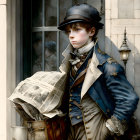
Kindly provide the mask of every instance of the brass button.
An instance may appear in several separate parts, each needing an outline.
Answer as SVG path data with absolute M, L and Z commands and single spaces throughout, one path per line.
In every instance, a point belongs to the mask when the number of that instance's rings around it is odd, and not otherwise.
M 71 97 L 74 95 L 70 94 Z
M 89 115 L 89 114 L 85 114 L 84 117 L 90 116 Z
M 108 108 L 107 110 L 108 114 L 110 111 Z
M 73 90 L 70 91 L 73 92 Z
M 85 113 L 88 111 L 84 110 L 84 114 Z
M 87 134 L 90 134 L 92 132 L 87 132 Z
M 72 111 L 71 107 L 69 110 L 70 111 Z
M 80 119 L 80 116 L 77 116 L 77 119 Z
M 74 100 L 71 99 L 68 101 L 72 102 Z
M 84 122 L 86 124 L 89 122 Z
M 86 127 L 86 129 L 89 129 L 89 127 Z
M 69 104 L 69 107 L 73 106 L 71 105 L 73 104 Z

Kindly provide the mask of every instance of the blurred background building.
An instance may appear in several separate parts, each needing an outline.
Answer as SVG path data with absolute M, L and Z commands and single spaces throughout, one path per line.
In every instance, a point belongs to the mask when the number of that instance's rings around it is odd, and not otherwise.
M 126 26 L 128 46 L 131 50 L 130 56 L 126 66 L 126 74 L 129 81 L 134 87 L 136 92 L 140 97 L 140 0 L 66 0 L 0 0 L 0 118 L 1 122 L 0 129 L 0 140 L 11 140 L 11 125 L 20 125 L 21 118 L 19 116 L 16 112 L 12 104 L 8 100 L 8 98 L 11 94 L 18 83 L 22 80 L 30 76 L 34 73 L 41 70 L 45 71 L 58 70 L 60 64 L 63 58 L 61 54 L 68 44 L 68 40 L 66 35 L 62 32 L 57 29 L 58 24 L 62 21 L 65 15 L 66 10 L 73 5 L 77 3 L 87 3 L 94 6 L 99 10 L 102 17 L 102 21 L 105 25 L 103 30 L 99 32 L 99 36 L 100 40 L 99 45 L 102 50 L 106 52 L 113 57 L 123 66 L 123 63 L 120 59 L 120 55 L 118 51 L 123 41 L 124 37 L 124 30 Z M 140 102 L 138 108 L 136 112 L 136 116 L 140 125 Z

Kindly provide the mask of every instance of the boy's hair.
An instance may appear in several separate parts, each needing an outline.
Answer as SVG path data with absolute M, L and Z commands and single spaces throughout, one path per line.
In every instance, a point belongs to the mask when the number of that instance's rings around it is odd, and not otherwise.
M 69 29 L 74 29 L 74 31 L 77 27 L 78 26 L 85 28 L 86 31 L 89 32 L 93 26 L 94 27 L 95 27 L 95 34 L 93 35 L 92 40 L 95 41 L 96 39 L 96 37 L 98 33 L 99 29 L 97 28 L 95 26 L 89 23 L 83 22 L 75 22 L 77 23 L 73 23 L 66 25 L 64 31 L 65 29 L 66 35 L 68 33 Z

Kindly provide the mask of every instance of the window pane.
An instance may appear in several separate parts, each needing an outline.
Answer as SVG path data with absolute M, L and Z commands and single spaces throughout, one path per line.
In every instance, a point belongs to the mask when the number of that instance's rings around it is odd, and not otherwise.
M 32 36 L 32 72 L 33 74 L 38 71 L 41 71 L 42 69 L 42 32 L 36 32 L 38 33 L 33 33 Z
M 57 0 L 45 0 L 45 26 L 57 26 Z
M 56 46 L 57 46 L 56 42 L 57 44 L 57 32 L 45 32 L 45 40 L 44 47 L 45 47 L 44 49 L 45 53 L 44 51 L 45 63 L 45 71 L 56 71 L 57 69 L 57 53 L 56 53 L 57 51 Z
M 63 59 L 62 53 L 66 48 L 69 43 L 68 37 L 64 32 L 60 32 L 60 65 Z
M 72 3 L 73 5 L 78 4 L 86 3 L 88 1 L 86 0 L 72 0 Z
M 67 1 L 67 2 L 64 0 L 60 0 L 60 22 L 62 22 L 63 21 L 66 14 L 66 12 L 72 5 L 72 0 Z
M 34 27 L 38 27 L 42 26 L 42 0 L 32 0 L 32 26 Z
M 72 5 L 73 1 L 71 0 L 67 1 L 67 2 L 64 0 L 60 0 L 60 23 L 63 21 L 66 14 L 67 9 L 69 9 Z M 59 40 L 60 44 L 60 65 L 63 59 L 62 53 L 67 46 L 69 42 L 68 39 L 67 35 L 62 31 L 60 33 L 60 42 Z

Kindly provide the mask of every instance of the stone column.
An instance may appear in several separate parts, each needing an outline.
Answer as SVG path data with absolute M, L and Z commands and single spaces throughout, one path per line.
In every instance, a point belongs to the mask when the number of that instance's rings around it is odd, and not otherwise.
M 0 139 L 2 140 L 6 140 L 7 138 L 6 139 L 7 132 L 6 127 L 7 127 L 6 125 L 7 121 L 6 123 L 7 118 L 6 113 L 7 115 L 7 108 L 6 110 L 7 104 L 6 104 L 7 102 L 7 97 L 6 92 L 7 88 L 6 84 L 7 64 L 6 66 L 7 62 L 7 32 L 6 34 L 7 30 L 6 25 L 7 25 L 7 21 L 6 16 L 7 16 L 6 9 L 7 8 L 6 4 L 6 0 L 0 0 Z

